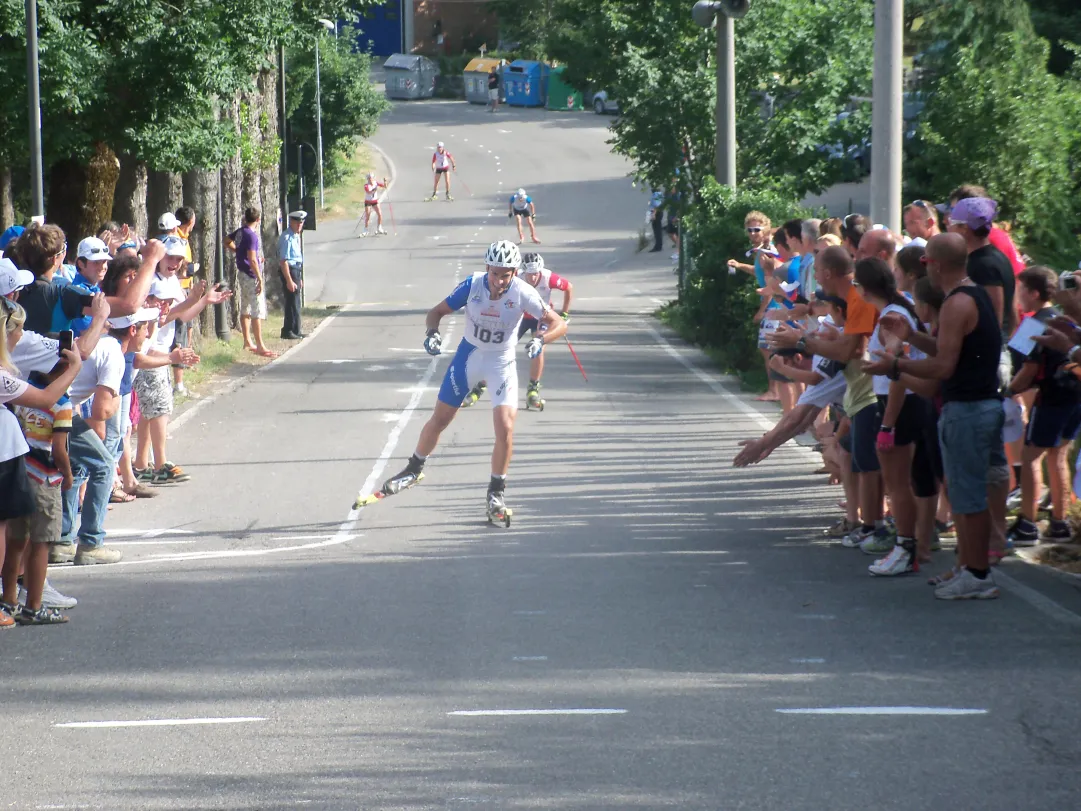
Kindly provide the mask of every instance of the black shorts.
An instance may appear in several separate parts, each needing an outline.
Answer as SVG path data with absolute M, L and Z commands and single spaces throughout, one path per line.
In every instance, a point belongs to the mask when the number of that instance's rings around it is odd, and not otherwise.
M 450 167 L 444 167 L 442 168 L 436 168 L 435 170 L 436 174 L 440 174 L 449 172 Z
M 523 317 L 523 318 L 518 331 L 518 339 L 520 340 L 527 332 L 535 334 L 538 327 L 538 322 L 535 318 L 528 316 Z
M 25 464 L 25 455 L 0 462 L 0 522 L 20 518 L 34 514 L 37 509 L 36 501 L 30 488 L 30 484 Z
M 852 473 L 868 473 L 880 471 L 880 466 L 876 450 L 877 440 L 877 435 L 881 427 L 882 405 L 877 401 L 860 410 L 854 415 L 850 415 L 852 469 Z
M 918 442 L 925 431 L 929 420 L 928 409 L 928 403 L 925 399 L 914 394 L 907 394 L 894 427 L 895 446 L 905 446 Z M 886 407 L 887 396 L 879 396 L 879 404 L 880 414 L 884 415 Z
M 938 494 L 939 482 L 943 480 L 943 463 L 938 435 L 937 414 L 930 401 L 925 400 L 927 411 L 927 418 L 924 431 L 917 440 L 911 468 L 911 478 L 913 493 L 918 498 L 929 498 Z
M 527 210 L 521 210 L 513 209 L 512 214 L 518 216 L 522 216 L 528 219 L 532 217 L 531 211 Z

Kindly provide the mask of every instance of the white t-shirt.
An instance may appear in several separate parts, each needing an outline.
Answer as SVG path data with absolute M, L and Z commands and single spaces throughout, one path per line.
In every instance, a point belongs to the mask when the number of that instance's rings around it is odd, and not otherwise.
M 868 343 L 866 358 L 875 358 L 874 351 L 884 351 L 885 347 L 880 335 L 882 317 L 891 313 L 901 314 L 910 324 L 913 330 L 917 330 L 917 323 L 907 309 L 899 305 L 892 304 L 885 307 L 880 313 L 879 322 L 876 326 Z M 885 396 L 889 394 L 890 379 L 883 375 L 877 375 L 872 378 L 873 392 L 878 396 Z
M 28 384 L 0 367 L 0 462 L 5 462 L 28 453 L 29 449 L 19 422 L 15 415 L 4 404 L 22 395 L 28 389 Z M 55 355 L 53 359 L 54 365 L 56 360 Z
M 169 276 L 158 276 L 155 280 L 155 292 L 160 292 L 163 299 L 171 297 L 175 305 L 184 301 L 185 296 L 178 277 L 174 274 Z M 154 337 L 153 344 L 153 349 L 167 353 L 171 350 L 175 338 L 176 320 L 171 320 L 163 327 L 159 327 Z
M 496 300 L 491 299 L 487 282 L 487 273 L 479 272 L 459 285 L 445 301 L 455 310 L 465 308 L 466 318 L 464 340 L 484 352 L 493 352 L 512 356 L 517 339 L 517 331 L 524 315 L 531 315 L 539 321 L 549 310 L 536 290 L 518 277 L 514 277 L 506 292 Z
M 13 364 L 19 371 L 19 376 L 24 380 L 33 372 L 47 373 L 52 370 L 60 358 L 59 353 L 59 342 L 31 331 L 25 331 L 11 354 Z
M 110 335 L 103 335 L 88 359 L 84 361 L 79 373 L 69 389 L 69 397 L 75 409 L 93 396 L 97 387 L 102 386 L 110 390 L 115 394 L 119 394 L 120 385 L 125 371 L 125 359 L 119 341 Z

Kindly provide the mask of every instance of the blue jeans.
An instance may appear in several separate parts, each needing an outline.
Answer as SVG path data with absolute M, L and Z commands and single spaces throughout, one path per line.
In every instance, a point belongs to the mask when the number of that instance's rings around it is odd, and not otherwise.
M 1008 476 L 1003 440 L 1004 411 L 1001 398 L 968 402 L 948 402 L 944 405 L 939 422 L 939 435 L 944 465 L 945 477 L 949 490 L 949 501 L 954 512 L 961 515 L 976 514 L 988 509 L 987 487 L 999 483 L 1004 475 Z
M 119 415 L 115 415 L 106 422 L 106 442 L 102 440 L 80 415 L 74 415 L 69 442 L 69 452 L 73 475 L 73 487 L 63 493 L 64 503 L 62 537 L 65 542 L 93 548 L 104 544 L 105 534 L 103 526 L 114 481 L 118 446 L 120 441 L 119 426 Z M 79 511 L 78 498 L 80 486 L 85 481 L 87 485 L 77 540 L 74 536 L 75 521 Z

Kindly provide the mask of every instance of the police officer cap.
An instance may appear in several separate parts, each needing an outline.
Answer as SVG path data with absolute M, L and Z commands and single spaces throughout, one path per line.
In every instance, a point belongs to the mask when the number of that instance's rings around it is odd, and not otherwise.
M 302 210 L 297 210 L 289 213 L 289 218 L 295 220 L 304 221 L 308 215 L 306 211 Z

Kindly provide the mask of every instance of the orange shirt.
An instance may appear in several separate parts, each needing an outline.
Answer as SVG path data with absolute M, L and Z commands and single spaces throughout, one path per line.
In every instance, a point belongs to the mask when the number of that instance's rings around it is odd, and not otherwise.
M 878 318 L 878 312 L 874 307 L 863 299 L 856 286 L 852 284 L 846 295 L 847 308 L 844 331 L 846 335 L 858 334 L 870 336 L 874 331 Z

